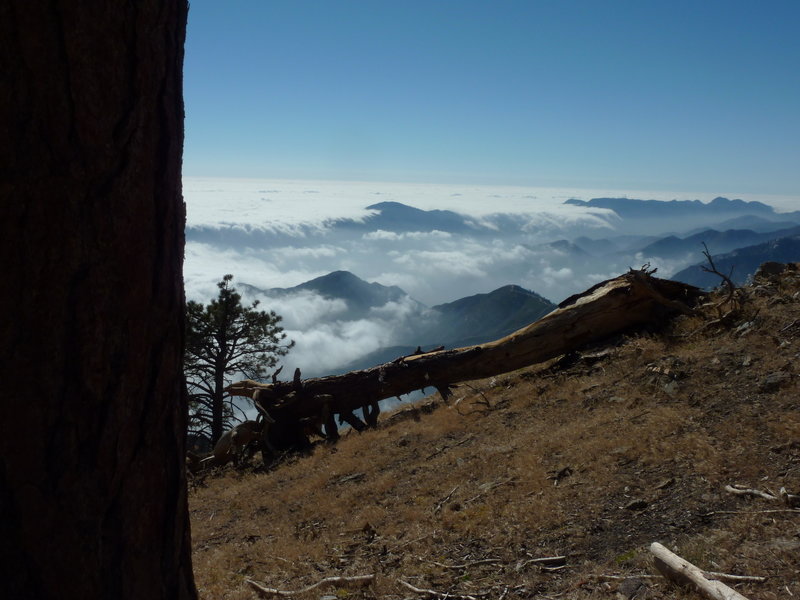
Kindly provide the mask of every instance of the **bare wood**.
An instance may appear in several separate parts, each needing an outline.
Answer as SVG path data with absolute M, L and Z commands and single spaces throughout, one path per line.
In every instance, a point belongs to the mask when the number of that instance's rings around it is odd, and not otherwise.
M 704 516 L 713 516 L 719 514 L 768 514 L 783 513 L 800 514 L 800 509 L 772 509 L 770 510 L 740 511 L 730 511 L 726 510 L 712 511 L 704 514 Z
M 503 562 L 501 559 L 482 559 L 459 565 L 449 565 L 435 561 L 427 561 L 433 564 L 442 568 L 448 569 L 463 570 L 475 566 L 486 564 L 495 564 Z
M 257 399 L 279 423 L 287 418 L 283 413 L 297 419 L 319 415 L 327 409 L 332 413 L 347 414 L 372 402 L 404 394 L 425 387 L 435 387 L 445 396 L 449 395 L 450 386 L 455 383 L 494 376 L 545 361 L 630 328 L 658 322 L 670 315 L 690 311 L 689 307 L 702 293 L 698 288 L 677 282 L 651 277 L 651 271 L 630 272 L 599 284 L 562 302 L 559 308 L 537 321 L 499 340 L 479 345 L 406 356 L 372 368 L 334 376 L 268 384 L 247 380 L 234 383 L 225 390 L 229 393 Z
M 438 513 L 446 502 L 448 502 L 453 495 L 459 487 L 457 484 L 442 500 L 440 500 L 437 504 L 433 512 Z
M 435 598 L 458 600 L 477 600 L 476 596 L 455 594 L 449 593 L 443 593 L 430 589 L 418 588 L 398 578 L 397 582 L 413 592 L 429 596 Z
M 768 579 L 763 576 L 756 576 L 738 575 L 709 571 L 703 571 L 703 574 L 709 579 L 713 579 L 721 581 L 736 582 L 743 582 L 762 583 Z M 640 574 L 626 575 L 598 574 L 591 577 L 603 580 L 623 580 L 635 578 L 636 579 L 664 579 L 663 575 Z
M 779 495 L 785 505 L 790 508 L 800 508 L 800 495 L 792 494 L 788 493 L 785 487 L 781 487 L 779 491 Z
M 302 594 L 322 586 L 337 585 L 355 585 L 359 586 L 364 585 L 368 585 L 374 581 L 375 574 L 345 577 L 343 576 L 336 576 L 324 578 L 318 582 L 300 590 L 279 590 L 275 588 L 267 588 L 250 579 L 244 580 L 262 596 L 292 596 Z
M 748 582 L 761 583 L 765 582 L 767 578 L 763 576 L 758 576 L 738 575 L 718 572 L 710 571 L 702 571 L 708 579 L 715 579 L 720 581 L 737 582 Z
M 525 561 L 520 565 L 520 569 L 530 564 L 535 564 L 550 568 L 561 568 L 565 566 L 567 556 L 563 555 L 558 556 L 542 557 L 529 559 Z
M 747 598 L 718 580 L 708 579 L 701 569 L 670 551 L 658 542 L 653 542 L 650 547 L 650 551 L 655 557 L 655 564 L 658 570 L 667 578 L 681 585 L 690 584 L 706 597 L 712 600 L 747 600 Z
M 726 485 L 725 487 L 725 491 L 737 495 L 746 495 L 760 497 L 769 500 L 777 500 L 777 497 L 773 495 L 756 489 L 740 487 L 736 486 Z

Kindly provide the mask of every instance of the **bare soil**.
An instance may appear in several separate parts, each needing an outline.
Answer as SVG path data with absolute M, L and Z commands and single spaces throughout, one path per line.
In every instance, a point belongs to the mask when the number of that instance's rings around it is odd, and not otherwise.
M 800 511 L 792 511 L 779 501 L 731 494 L 724 487 L 735 483 L 777 495 L 781 487 L 800 494 L 800 277 L 793 273 L 746 288 L 748 299 L 740 313 L 714 324 L 719 312 L 709 305 L 699 316 L 678 318 L 656 330 L 616 338 L 572 356 L 458 387 L 448 406 L 431 397 L 387 415 L 377 429 L 347 435 L 334 447 L 321 442 L 307 455 L 284 456 L 265 466 L 258 460 L 243 468 L 220 470 L 192 481 L 190 500 L 196 581 L 202 598 L 249 599 L 259 597 L 246 579 L 280 590 L 298 590 L 332 576 L 375 575 L 369 586 L 336 585 L 296 595 L 300 598 L 423 598 L 398 581 L 454 597 L 663 599 L 700 597 L 657 576 L 647 547 L 656 540 L 704 570 L 766 577 L 766 582 L 729 584 L 750 599 L 800 598 Z M 534 559 L 564 556 L 548 565 Z

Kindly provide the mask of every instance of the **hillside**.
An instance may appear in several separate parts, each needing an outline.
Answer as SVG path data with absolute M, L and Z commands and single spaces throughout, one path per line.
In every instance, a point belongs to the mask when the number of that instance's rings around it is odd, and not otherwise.
M 800 333 L 800 278 L 795 272 L 748 289 L 749 299 L 740 315 L 722 325 L 712 323 L 716 313 L 678 319 L 655 331 L 620 337 L 575 355 L 458 387 L 449 407 L 432 397 L 392 415 L 382 415 L 379 429 L 346 436 L 334 448 L 321 443 L 307 456 L 285 456 L 265 469 L 258 460 L 242 470 L 229 469 L 194 481 L 190 496 L 196 578 L 202 598 L 257 598 L 246 577 L 281 590 L 297 590 L 331 576 L 377 575 L 370 588 L 313 590 L 300 598 L 419 598 L 397 580 L 454 597 L 659 599 L 700 597 L 655 577 L 647 546 L 657 540 L 706 570 L 767 577 L 766 582 L 730 584 L 748 598 L 774 599 L 800 596 L 800 514 L 775 501 L 727 493 L 724 486 L 732 483 L 775 493 L 782 487 L 800 493 L 800 415 L 797 410 Z M 561 562 L 536 560 L 561 555 Z
M 766 243 L 777 238 L 786 237 L 800 234 L 800 225 L 788 229 L 762 233 L 747 229 L 718 231 L 710 229 L 682 238 L 671 236 L 663 238 L 644 247 L 639 251 L 645 256 L 655 256 L 663 258 L 674 258 L 689 254 L 697 255 L 702 251 L 704 242 L 713 254 L 727 253 L 739 248 Z
M 767 261 L 780 262 L 790 262 L 800 260 L 800 235 L 787 236 L 756 245 L 739 248 L 731 252 L 714 256 L 714 261 L 719 271 L 728 274 L 737 285 L 742 285 L 757 270 L 758 266 Z M 699 287 L 709 289 L 719 284 L 719 278 L 714 275 L 703 270 L 703 264 L 696 264 L 674 274 L 671 279 L 684 282 Z
M 453 302 L 434 306 L 432 310 L 441 315 L 437 329 L 428 333 L 428 343 L 444 343 L 452 347 L 481 343 L 502 337 L 538 319 L 555 309 L 556 305 L 538 294 L 515 285 L 506 285 L 487 294 L 478 294 L 460 299 Z M 453 336 L 454 331 L 461 332 L 461 338 L 454 341 Z

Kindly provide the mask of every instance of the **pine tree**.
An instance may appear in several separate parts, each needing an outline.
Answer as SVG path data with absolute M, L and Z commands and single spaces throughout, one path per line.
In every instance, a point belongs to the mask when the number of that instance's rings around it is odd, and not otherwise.
M 184 366 L 190 402 L 190 417 L 189 428 L 192 433 L 206 435 L 214 442 L 239 419 L 237 413 L 243 417 L 244 412 L 223 390 L 235 378 L 262 379 L 270 369 L 276 365 L 279 357 L 287 354 L 294 342 L 289 340 L 279 324 L 282 318 L 273 311 L 258 311 L 259 300 L 248 306 L 242 305 L 241 297 L 231 284 L 233 276 L 228 273 L 217 285 L 219 289 L 218 297 L 206 305 L 193 301 L 187 302 L 186 317 L 186 349 Z

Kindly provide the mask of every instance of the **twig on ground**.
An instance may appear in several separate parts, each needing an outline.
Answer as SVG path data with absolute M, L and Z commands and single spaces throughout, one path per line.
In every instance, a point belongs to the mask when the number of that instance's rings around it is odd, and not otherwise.
M 457 485 L 441 500 L 437 504 L 434 509 L 434 514 L 438 513 L 442 508 L 445 503 L 449 500 L 459 487 L 459 485 Z
M 618 581 L 623 581 L 629 579 L 663 579 L 663 575 L 639 574 L 623 575 L 601 574 L 591 574 L 588 576 L 599 580 Z
M 429 532 L 424 535 L 402 543 L 392 548 L 389 552 L 395 552 L 407 546 L 416 542 L 421 541 L 427 538 L 436 533 L 435 531 L 433 532 Z
M 773 501 L 779 499 L 774 495 L 758 490 L 741 486 L 736 486 L 726 485 L 724 489 L 728 492 L 737 495 L 746 495 L 759 497 Z
M 762 583 L 766 581 L 768 577 L 761 576 L 737 575 L 710 571 L 702 571 L 708 579 L 715 579 L 720 581 L 737 582 L 747 582 Z
M 474 501 L 481 497 L 487 493 L 503 485 L 514 482 L 515 478 L 512 477 L 507 479 L 497 482 L 490 484 L 478 494 L 469 499 L 464 502 L 465 505 Z
M 374 581 L 375 575 L 370 573 L 370 575 L 354 576 L 345 577 L 341 576 L 326 577 L 318 582 L 300 590 L 280 590 L 273 588 L 267 588 L 250 579 L 244 580 L 262 596 L 292 596 L 302 594 L 322 586 L 333 585 L 346 586 L 351 585 L 361 586 L 368 585 Z
M 474 439 L 476 435 L 468 435 L 457 443 L 450 445 L 445 445 L 438 449 L 427 457 L 426 460 L 429 460 L 440 454 L 446 450 L 461 446 Z
M 732 582 L 745 582 L 762 583 L 766 581 L 768 577 L 760 576 L 737 575 L 710 571 L 701 571 L 709 579 Z M 664 575 L 640 574 L 622 575 L 602 574 L 590 575 L 590 576 L 602 580 L 609 580 L 613 581 L 631 579 L 663 579 Z
M 726 510 L 712 511 L 704 514 L 703 516 L 713 516 L 719 514 L 764 514 L 787 513 L 800 514 L 800 509 L 772 509 L 768 510 L 744 511 Z
M 475 400 L 474 403 L 479 404 L 486 407 L 485 409 L 472 410 L 468 412 L 461 412 L 461 410 L 457 408 L 456 409 L 459 415 L 463 416 L 467 416 L 475 413 L 479 413 L 486 414 L 493 409 L 489 400 L 481 390 L 477 390 L 472 385 L 468 384 L 462 384 L 469 388 L 475 393 L 479 394 L 482 398 L 482 400 Z
M 426 595 L 430 597 L 451 600 L 477 600 L 477 596 L 438 592 L 434 590 L 430 589 L 417 588 L 411 584 L 406 582 L 401 579 L 397 579 L 397 582 L 413 592 Z M 479 594 L 479 596 L 484 596 L 488 594 Z
M 420 560 L 425 560 L 430 563 L 446 569 L 454 569 L 459 570 L 466 569 L 470 567 L 479 565 L 484 564 L 491 564 L 502 563 L 501 559 L 486 559 L 478 560 L 463 564 L 457 565 L 449 565 L 435 561 L 432 561 L 425 559 L 420 558 Z
M 566 556 L 552 556 L 548 557 L 542 557 L 529 559 L 519 563 L 516 568 L 517 571 L 521 570 L 531 564 L 538 565 L 542 570 L 549 571 L 554 571 L 566 568 Z

